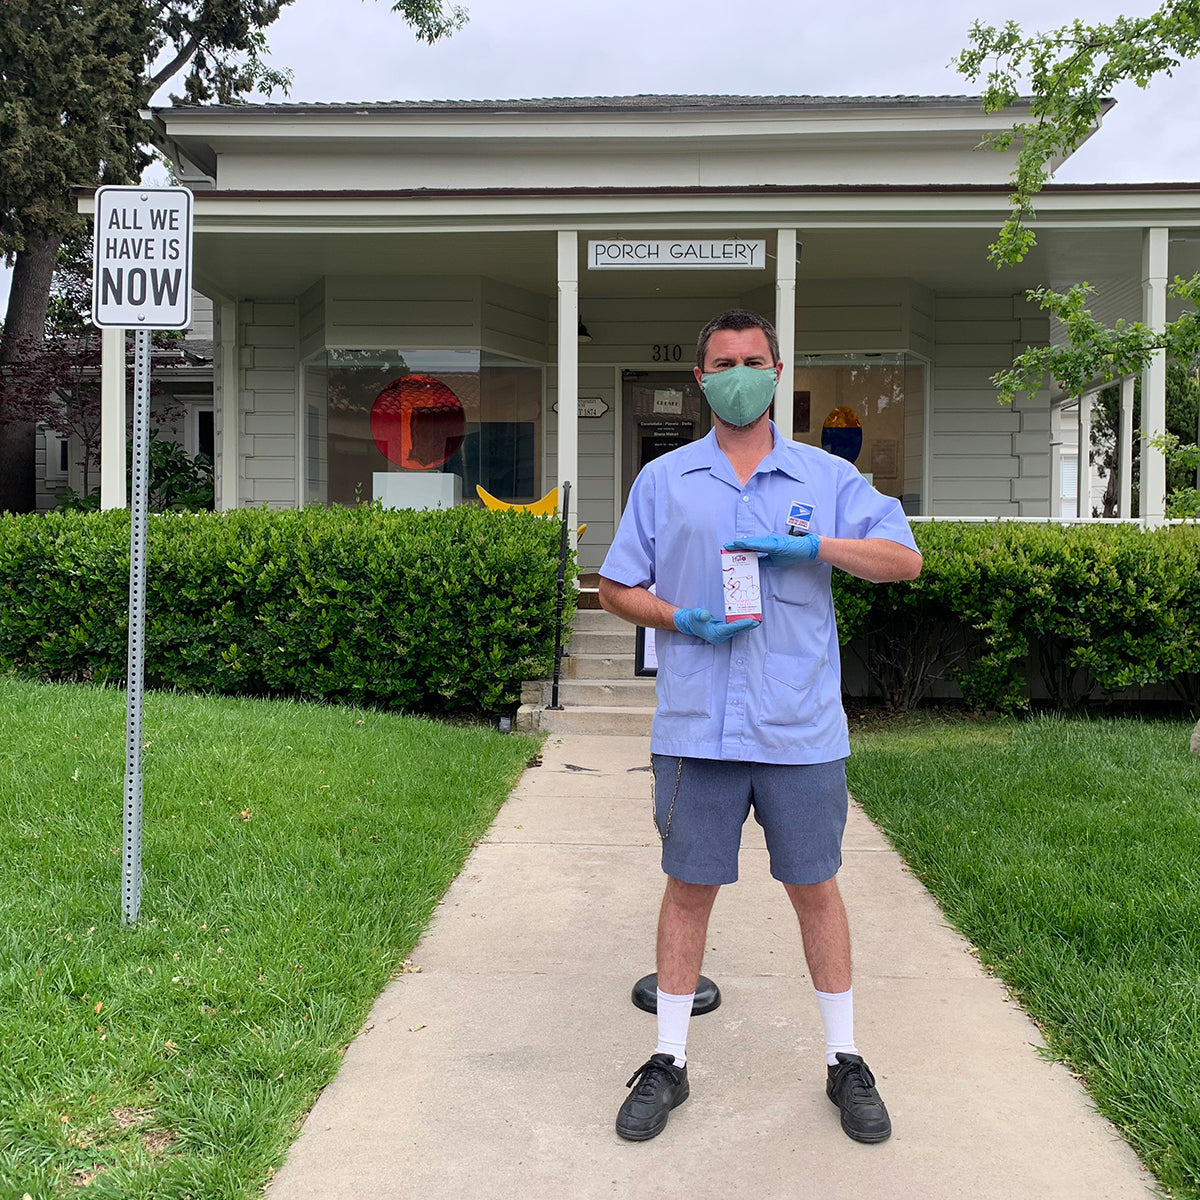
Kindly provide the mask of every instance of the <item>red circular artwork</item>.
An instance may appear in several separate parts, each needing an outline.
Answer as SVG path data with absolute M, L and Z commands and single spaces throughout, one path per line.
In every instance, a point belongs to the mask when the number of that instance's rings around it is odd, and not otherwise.
M 420 375 L 409 375 L 393 381 L 380 392 L 372 405 L 370 423 L 372 436 L 381 453 L 390 461 L 406 469 L 421 470 L 440 466 L 457 451 L 465 436 L 465 415 L 461 402 L 450 388 L 436 378 Z

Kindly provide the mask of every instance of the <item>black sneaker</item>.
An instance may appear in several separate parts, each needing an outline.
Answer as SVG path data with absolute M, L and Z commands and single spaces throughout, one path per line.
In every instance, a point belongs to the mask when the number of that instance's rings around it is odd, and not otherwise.
M 828 1067 L 826 1092 L 829 1098 L 840 1109 L 842 1130 L 852 1139 L 866 1143 L 877 1143 L 885 1140 L 891 1135 L 891 1122 L 885 1106 L 876 1088 L 873 1074 L 859 1055 L 837 1052 L 838 1065 Z
M 672 1054 L 656 1053 L 635 1072 L 626 1086 L 634 1089 L 621 1106 L 616 1119 L 616 1131 L 623 1138 L 637 1141 L 648 1140 L 656 1136 L 665 1128 L 670 1111 L 688 1098 L 689 1090 L 686 1065 L 676 1066 Z

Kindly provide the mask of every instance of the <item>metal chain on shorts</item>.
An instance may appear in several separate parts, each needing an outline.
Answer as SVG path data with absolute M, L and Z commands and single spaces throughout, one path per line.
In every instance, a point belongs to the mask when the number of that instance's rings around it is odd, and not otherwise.
M 656 777 L 653 764 L 653 756 L 651 760 L 651 793 L 652 815 L 656 831 L 661 840 L 665 841 L 669 836 L 674 809 L 678 794 L 682 772 L 683 756 L 678 759 L 677 771 L 674 789 L 666 821 L 666 831 L 661 830 L 658 825 L 655 798 L 656 787 L 655 782 Z

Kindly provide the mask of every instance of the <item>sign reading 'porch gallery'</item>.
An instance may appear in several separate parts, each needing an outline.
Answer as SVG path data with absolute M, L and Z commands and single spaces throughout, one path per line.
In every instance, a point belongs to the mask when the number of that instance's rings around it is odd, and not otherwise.
M 764 269 L 766 265 L 766 240 L 685 240 L 647 240 L 588 241 L 588 265 L 590 269 Z

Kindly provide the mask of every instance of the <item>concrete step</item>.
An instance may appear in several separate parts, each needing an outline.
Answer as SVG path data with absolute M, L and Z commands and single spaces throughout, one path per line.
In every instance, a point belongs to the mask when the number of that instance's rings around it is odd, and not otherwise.
M 636 643 L 634 627 L 623 622 L 624 629 L 611 632 L 603 631 L 594 631 L 576 628 L 569 643 L 571 655 L 599 655 L 603 656 L 620 655 L 633 655 Z
M 649 736 L 654 709 L 650 707 L 640 708 L 589 705 L 559 710 L 541 709 L 536 714 L 538 724 L 533 727 L 549 733 L 574 733 L 592 735 L 608 735 Z M 518 714 L 518 728 L 520 728 L 520 714 Z
M 654 706 L 656 696 L 653 678 L 634 678 L 615 680 L 580 680 L 560 679 L 559 702 L 565 707 L 571 708 L 585 706 L 637 707 Z M 542 703 L 548 705 L 552 697 L 552 683 L 543 683 Z
M 622 630 L 633 632 L 634 627 L 617 615 L 598 609 L 596 610 L 580 610 L 576 612 L 573 627 L 575 631 L 602 632 L 618 632 Z
M 571 653 L 562 659 L 563 678 L 580 679 L 622 680 L 640 678 L 634 675 L 635 659 L 634 653 L 614 655 L 580 654 Z

